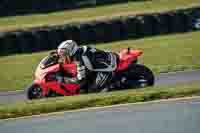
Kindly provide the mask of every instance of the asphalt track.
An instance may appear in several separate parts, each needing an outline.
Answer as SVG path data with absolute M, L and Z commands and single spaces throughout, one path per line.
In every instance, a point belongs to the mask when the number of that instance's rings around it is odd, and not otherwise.
M 156 77 L 156 80 L 155 85 L 158 86 L 171 85 L 185 83 L 193 81 L 200 81 L 200 70 L 196 70 L 192 71 L 188 71 L 182 72 L 171 73 L 161 74 Z M 1 92 L 0 95 L 0 104 L 7 104 L 16 102 L 21 101 L 27 100 L 26 96 L 26 92 L 24 91 L 18 91 L 16 92 Z
M 144 104 L 129 104 L 129 105 L 105 108 L 73 112 L 66 112 L 62 114 L 56 115 L 44 116 L 28 118 L 19 119 L 11 120 L 0 120 L 0 131 L 3 133 L 44 133 L 42 132 L 51 133 L 57 133 L 55 132 L 64 133 L 124 133 L 170 133 L 199 133 L 200 129 L 200 98 L 196 98 L 194 99 L 173 101 L 157 102 L 152 102 Z

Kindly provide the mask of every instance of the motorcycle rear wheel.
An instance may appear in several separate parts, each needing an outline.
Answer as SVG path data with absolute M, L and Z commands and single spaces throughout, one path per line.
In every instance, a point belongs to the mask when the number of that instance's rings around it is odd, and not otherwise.
M 147 67 L 143 65 L 139 64 L 132 64 L 129 68 L 128 72 L 127 70 L 126 79 L 127 77 L 126 82 L 126 86 L 130 88 L 130 87 L 141 88 L 149 86 L 153 86 L 155 81 L 155 78 L 153 72 Z

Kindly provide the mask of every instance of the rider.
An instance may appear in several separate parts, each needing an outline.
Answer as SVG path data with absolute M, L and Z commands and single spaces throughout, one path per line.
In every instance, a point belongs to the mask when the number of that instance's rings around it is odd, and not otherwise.
M 107 88 L 106 84 L 110 81 L 111 81 L 113 75 L 113 71 L 116 69 L 117 57 L 114 53 L 110 52 L 106 52 L 98 49 L 87 46 L 78 46 L 76 42 L 72 40 L 66 40 L 61 43 L 58 47 L 57 52 L 59 56 L 63 63 L 74 61 L 78 63 L 77 68 L 77 74 L 76 78 L 70 79 L 76 82 L 81 82 L 87 79 L 88 80 L 93 78 L 92 84 L 89 88 L 93 91 L 97 91 L 101 89 Z M 90 74 L 95 75 L 95 80 L 94 77 L 91 78 Z M 66 80 L 63 81 L 68 83 L 69 78 L 68 77 L 66 82 Z

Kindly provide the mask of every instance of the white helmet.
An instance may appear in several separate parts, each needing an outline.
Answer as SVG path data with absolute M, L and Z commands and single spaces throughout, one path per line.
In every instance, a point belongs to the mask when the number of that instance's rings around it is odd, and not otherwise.
M 78 49 L 78 46 L 76 42 L 72 40 L 67 40 L 63 42 L 62 42 L 58 47 L 57 51 L 58 55 L 62 56 L 63 58 L 63 56 L 68 57 L 66 56 L 72 57 Z

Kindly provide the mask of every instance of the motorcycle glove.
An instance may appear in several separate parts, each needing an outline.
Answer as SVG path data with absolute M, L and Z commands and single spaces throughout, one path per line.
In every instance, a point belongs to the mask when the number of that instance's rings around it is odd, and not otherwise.
M 81 65 L 83 66 L 77 65 L 77 79 L 80 80 L 81 80 L 86 77 L 86 71 L 85 66 Z

